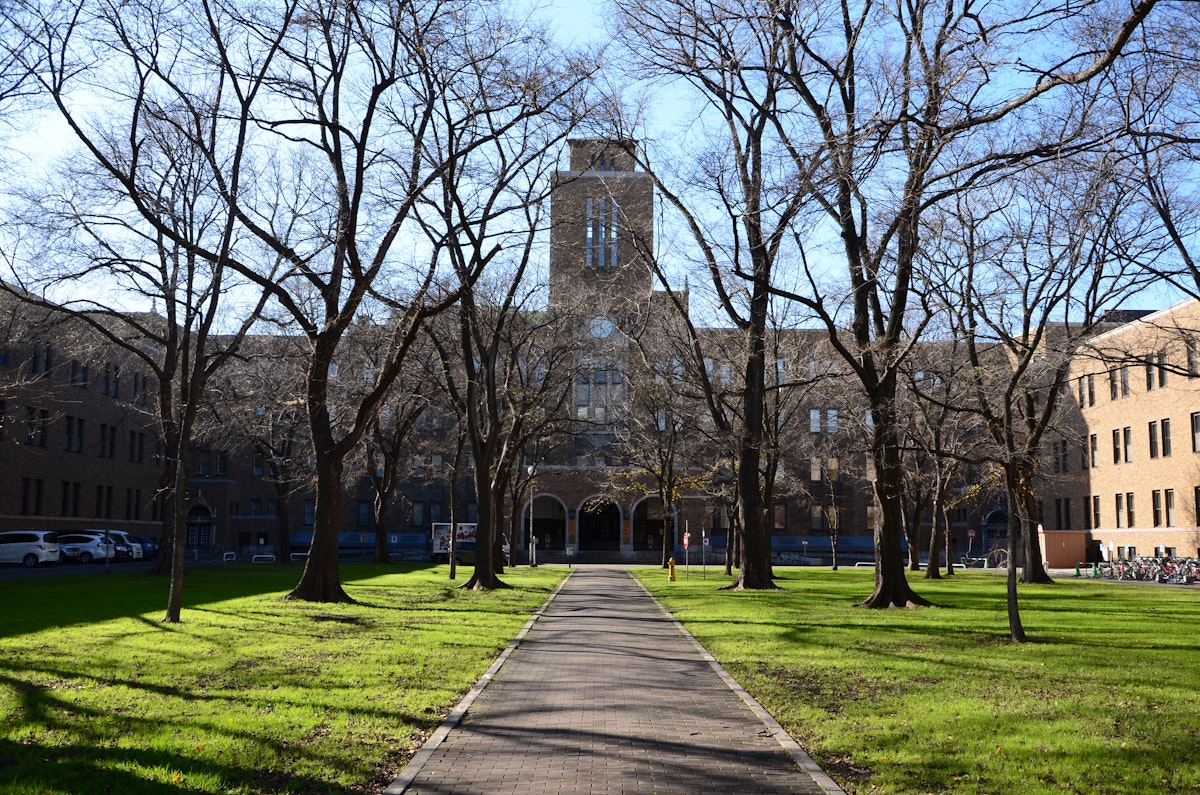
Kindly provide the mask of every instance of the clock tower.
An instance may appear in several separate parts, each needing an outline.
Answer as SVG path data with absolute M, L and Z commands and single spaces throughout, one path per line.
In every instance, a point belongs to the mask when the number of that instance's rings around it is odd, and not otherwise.
M 634 141 L 605 139 L 570 139 L 569 170 L 555 172 L 551 211 L 550 260 L 550 304 L 561 311 L 573 313 L 585 321 L 587 333 L 595 339 L 605 339 L 614 331 L 614 324 L 622 326 L 647 310 L 653 288 L 653 181 L 649 174 L 636 170 Z

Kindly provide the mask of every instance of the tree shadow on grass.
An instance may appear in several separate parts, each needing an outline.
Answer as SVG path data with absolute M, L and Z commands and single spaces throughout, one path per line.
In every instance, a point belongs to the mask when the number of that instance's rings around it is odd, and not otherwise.
M 236 760 L 223 761 L 197 760 L 158 751 L 73 744 L 48 746 L 0 740 L 0 787 L 7 791 L 75 793 L 120 793 L 124 795 L 152 795 L 190 791 L 204 791 L 236 793 L 345 793 L 344 786 L 282 770 L 258 769 L 238 765 Z M 197 786 L 202 782 L 220 782 L 215 786 Z

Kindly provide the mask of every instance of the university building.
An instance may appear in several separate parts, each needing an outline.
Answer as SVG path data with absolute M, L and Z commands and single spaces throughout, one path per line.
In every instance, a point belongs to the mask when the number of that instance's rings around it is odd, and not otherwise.
M 687 354 L 669 349 L 672 319 L 688 309 L 686 289 L 676 297 L 682 309 L 654 287 L 654 181 L 636 167 L 631 142 L 587 139 L 571 141 L 567 168 L 554 174 L 549 253 L 549 310 L 570 320 L 577 350 L 569 403 L 569 432 L 532 456 L 533 478 L 507 508 L 517 528 L 517 559 L 524 559 L 532 532 L 540 559 L 658 561 L 665 543 L 682 558 L 685 532 L 690 532 L 692 554 L 723 554 L 731 527 L 730 472 L 715 443 L 702 461 L 691 460 L 675 516 L 665 507 L 650 476 L 634 464 L 632 422 L 666 423 L 666 414 L 634 405 L 642 379 L 671 379 L 690 366 Z M 58 529 L 98 525 L 160 536 L 158 441 L 147 399 L 155 390 L 134 364 L 109 352 L 103 341 L 49 330 L 51 337 L 9 333 L 0 366 L 6 434 L 0 458 L 0 526 Z M 778 458 L 769 464 L 775 493 L 768 511 L 777 562 L 829 562 L 834 535 L 843 559 L 872 559 L 874 511 L 862 409 L 851 405 L 820 332 L 787 330 L 772 339 L 772 415 L 782 440 Z M 301 471 L 282 479 L 271 459 L 243 433 L 229 430 L 198 441 L 189 459 L 188 546 L 196 554 L 304 551 L 312 530 L 313 496 Z M 384 534 L 390 547 L 414 558 L 426 552 L 434 523 L 477 519 L 469 478 L 447 472 L 453 421 L 447 407 L 433 406 L 415 433 L 410 472 L 393 497 Z M 347 554 L 371 549 L 376 530 L 369 477 L 346 485 L 341 545 Z M 733 328 L 701 328 L 706 376 L 720 389 L 736 390 L 743 342 Z M 287 458 L 303 466 L 303 426 L 276 404 L 241 407 L 281 426 L 272 432 L 299 442 Z M 672 406 L 694 430 L 712 431 L 703 402 Z M 963 509 L 954 526 L 955 550 L 966 551 L 970 515 Z M 785 404 L 790 384 L 802 384 L 792 404 Z M 647 340 L 664 345 L 660 354 L 648 353 Z
M 1042 468 L 1048 475 L 1041 497 L 1044 522 L 1043 547 L 1051 565 L 1069 566 L 1087 560 L 1109 560 L 1156 555 L 1200 557 L 1200 302 L 1189 300 L 1167 309 L 1143 315 L 1094 337 L 1074 357 L 1065 425 L 1074 431 L 1051 446 Z

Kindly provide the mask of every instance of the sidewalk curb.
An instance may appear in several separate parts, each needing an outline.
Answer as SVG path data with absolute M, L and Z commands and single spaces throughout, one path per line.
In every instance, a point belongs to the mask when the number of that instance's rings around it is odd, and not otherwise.
M 629 575 L 642 589 L 658 608 L 695 647 L 721 679 L 750 709 L 765 725 L 772 736 L 800 768 L 828 795 L 846 795 L 845 791 L 821 768 L 755 698 L 745 690 L 678 620 L 649 590 L 630 570 Z
M 459 725 L 473 703 L 489 684 L 500 669 L 570 579 L 573 570 L 569 569 L 567 574 L 554 591 L 533 615 L 505 649 L 426 741 L 381 795 L 402 795 L 420 773 L 422 768 L 453 729 Z

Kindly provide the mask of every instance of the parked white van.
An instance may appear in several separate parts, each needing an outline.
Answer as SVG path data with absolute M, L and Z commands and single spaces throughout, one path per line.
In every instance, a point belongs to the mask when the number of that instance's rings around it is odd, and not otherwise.
M 53 531 L 29 529 L 0 532 L 0 563 L 19 563 L 31 568 L 43 563 L 58 562 L 59 558 L 58 533 Z

